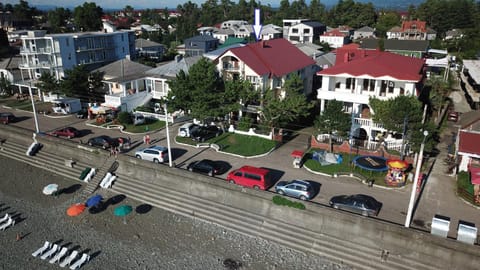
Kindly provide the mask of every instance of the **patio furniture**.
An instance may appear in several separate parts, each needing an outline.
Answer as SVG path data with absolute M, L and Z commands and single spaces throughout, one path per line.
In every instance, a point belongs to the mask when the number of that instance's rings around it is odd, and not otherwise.
M 56 244 L 54 244 L 53 247 L 41 256 L 41 259 L 44 260 L 51 257 L 51 256 L 59 250 L 59 246 Z
M 70 267 L 71 270 L 79 269 L 82 265 L 89 261 L 90 257 L 88 254 L 84 253 L 83 253 L 81 258 L 78 260 L 72 265 Z
M 32 253 L 32 256 L 36 257 L 40 255 L 44 252 L 51 247 L 52 244 L 49 241 L 45 241 L 44 245 L 40 248 L 36 250 L 36 251 Z
M 71 264 L 72 261 L 77 257 L 78 253 L 78 252 L 79 251 L 75 250 L 67 257 L 66 257 L 60 265 L 60 267 L 64 267 Z
M 63 247 L 60 251 L 60 252 L 55 255 L 49 262 L 51 264 L 59 262 L 61 258 L 65 256 L 68 250 L 66 247 Z

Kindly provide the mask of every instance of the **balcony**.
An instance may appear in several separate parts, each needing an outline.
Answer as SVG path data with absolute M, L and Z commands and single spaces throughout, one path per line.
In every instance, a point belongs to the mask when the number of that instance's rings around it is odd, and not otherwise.
M 20 50 L 20 54 L 49 54 L 53 53 L 53 49 L 50 47 L 44 47 L 35 49 L 29 48 L 21 48 Z
M 240 64 L 239 66 L 238 62 L 224 62 L 223 65 L 223 69 L 224 71 L 235 72 L 239 72 L 240 70 Z
M 38 63 L 32 62 L 26 62 L 28 63 L 23 63 L 19 64 L 19 68 L 50 68 L 57 67 L 52 64 L 48 62 L 42 62 Z

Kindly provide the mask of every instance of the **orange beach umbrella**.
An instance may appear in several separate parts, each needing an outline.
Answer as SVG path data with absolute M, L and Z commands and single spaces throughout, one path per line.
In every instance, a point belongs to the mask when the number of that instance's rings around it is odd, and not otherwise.
M 70 216 L 76 216 L 80 214 L 84 211 L 86 207 L 85 204 L 81 203 L 78 203 L 71 206 L 67 209 L 67 215 Z
M 407 162 L 400 160 L 389 160 L 388 159 L 387 164 L 390 168 L 401 169 L 407 168 L 409 164 Z

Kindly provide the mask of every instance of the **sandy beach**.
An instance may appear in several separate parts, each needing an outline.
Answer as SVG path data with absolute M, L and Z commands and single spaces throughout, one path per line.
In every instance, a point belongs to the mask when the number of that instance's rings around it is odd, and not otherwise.
M 295 251 L 261 239 L 236 233 L 215 225 L 190 218 L 176 215 L 157 208 L 152 208 L 142 203 L 117 194 L 101 191 L 104 203 L 99 212 L 86 211 L 75 217 L 66 216 L 66 209 L 74 203 L 86 202 L 80 195 L 82 187 L 80 182 L 73 181 L 4 157 L 0 156 L 0 216 L 9 213 L 15 217 L 16 225 L 0 232 L 0 246 L 1 252 L 0 269 L 60 269 L 59 264 L 53 264 L 30 255 L 47 241 L 90 254 L 91 260 L 81 268 L 84 269 L 236 269 L 225 265 L 225 260 L 230 259 L 243 265 L 239 269 L 350 269 L 349 267 L 330 262 L 320 257 Z M 127 216 L 125 225 L 123 218 L 113 215 L 113 208 L 124 204 L 132 205 L 134 211 Z M 51 183 L 58 183 L 61 193 L 58 197 L 42 194 L 43 187 Z M 21 236 L 21 240 L 17 240 L 17 235 Z

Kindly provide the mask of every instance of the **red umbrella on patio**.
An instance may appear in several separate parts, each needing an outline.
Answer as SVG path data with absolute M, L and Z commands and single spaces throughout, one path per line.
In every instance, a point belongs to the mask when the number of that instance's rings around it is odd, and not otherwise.
M 85 204 L 81 203 L 78 203 L 71 206 L 67 209 L 67 215 L 70 216 L 77 216 L 82 213 L 85 209 L 86 208 Z

